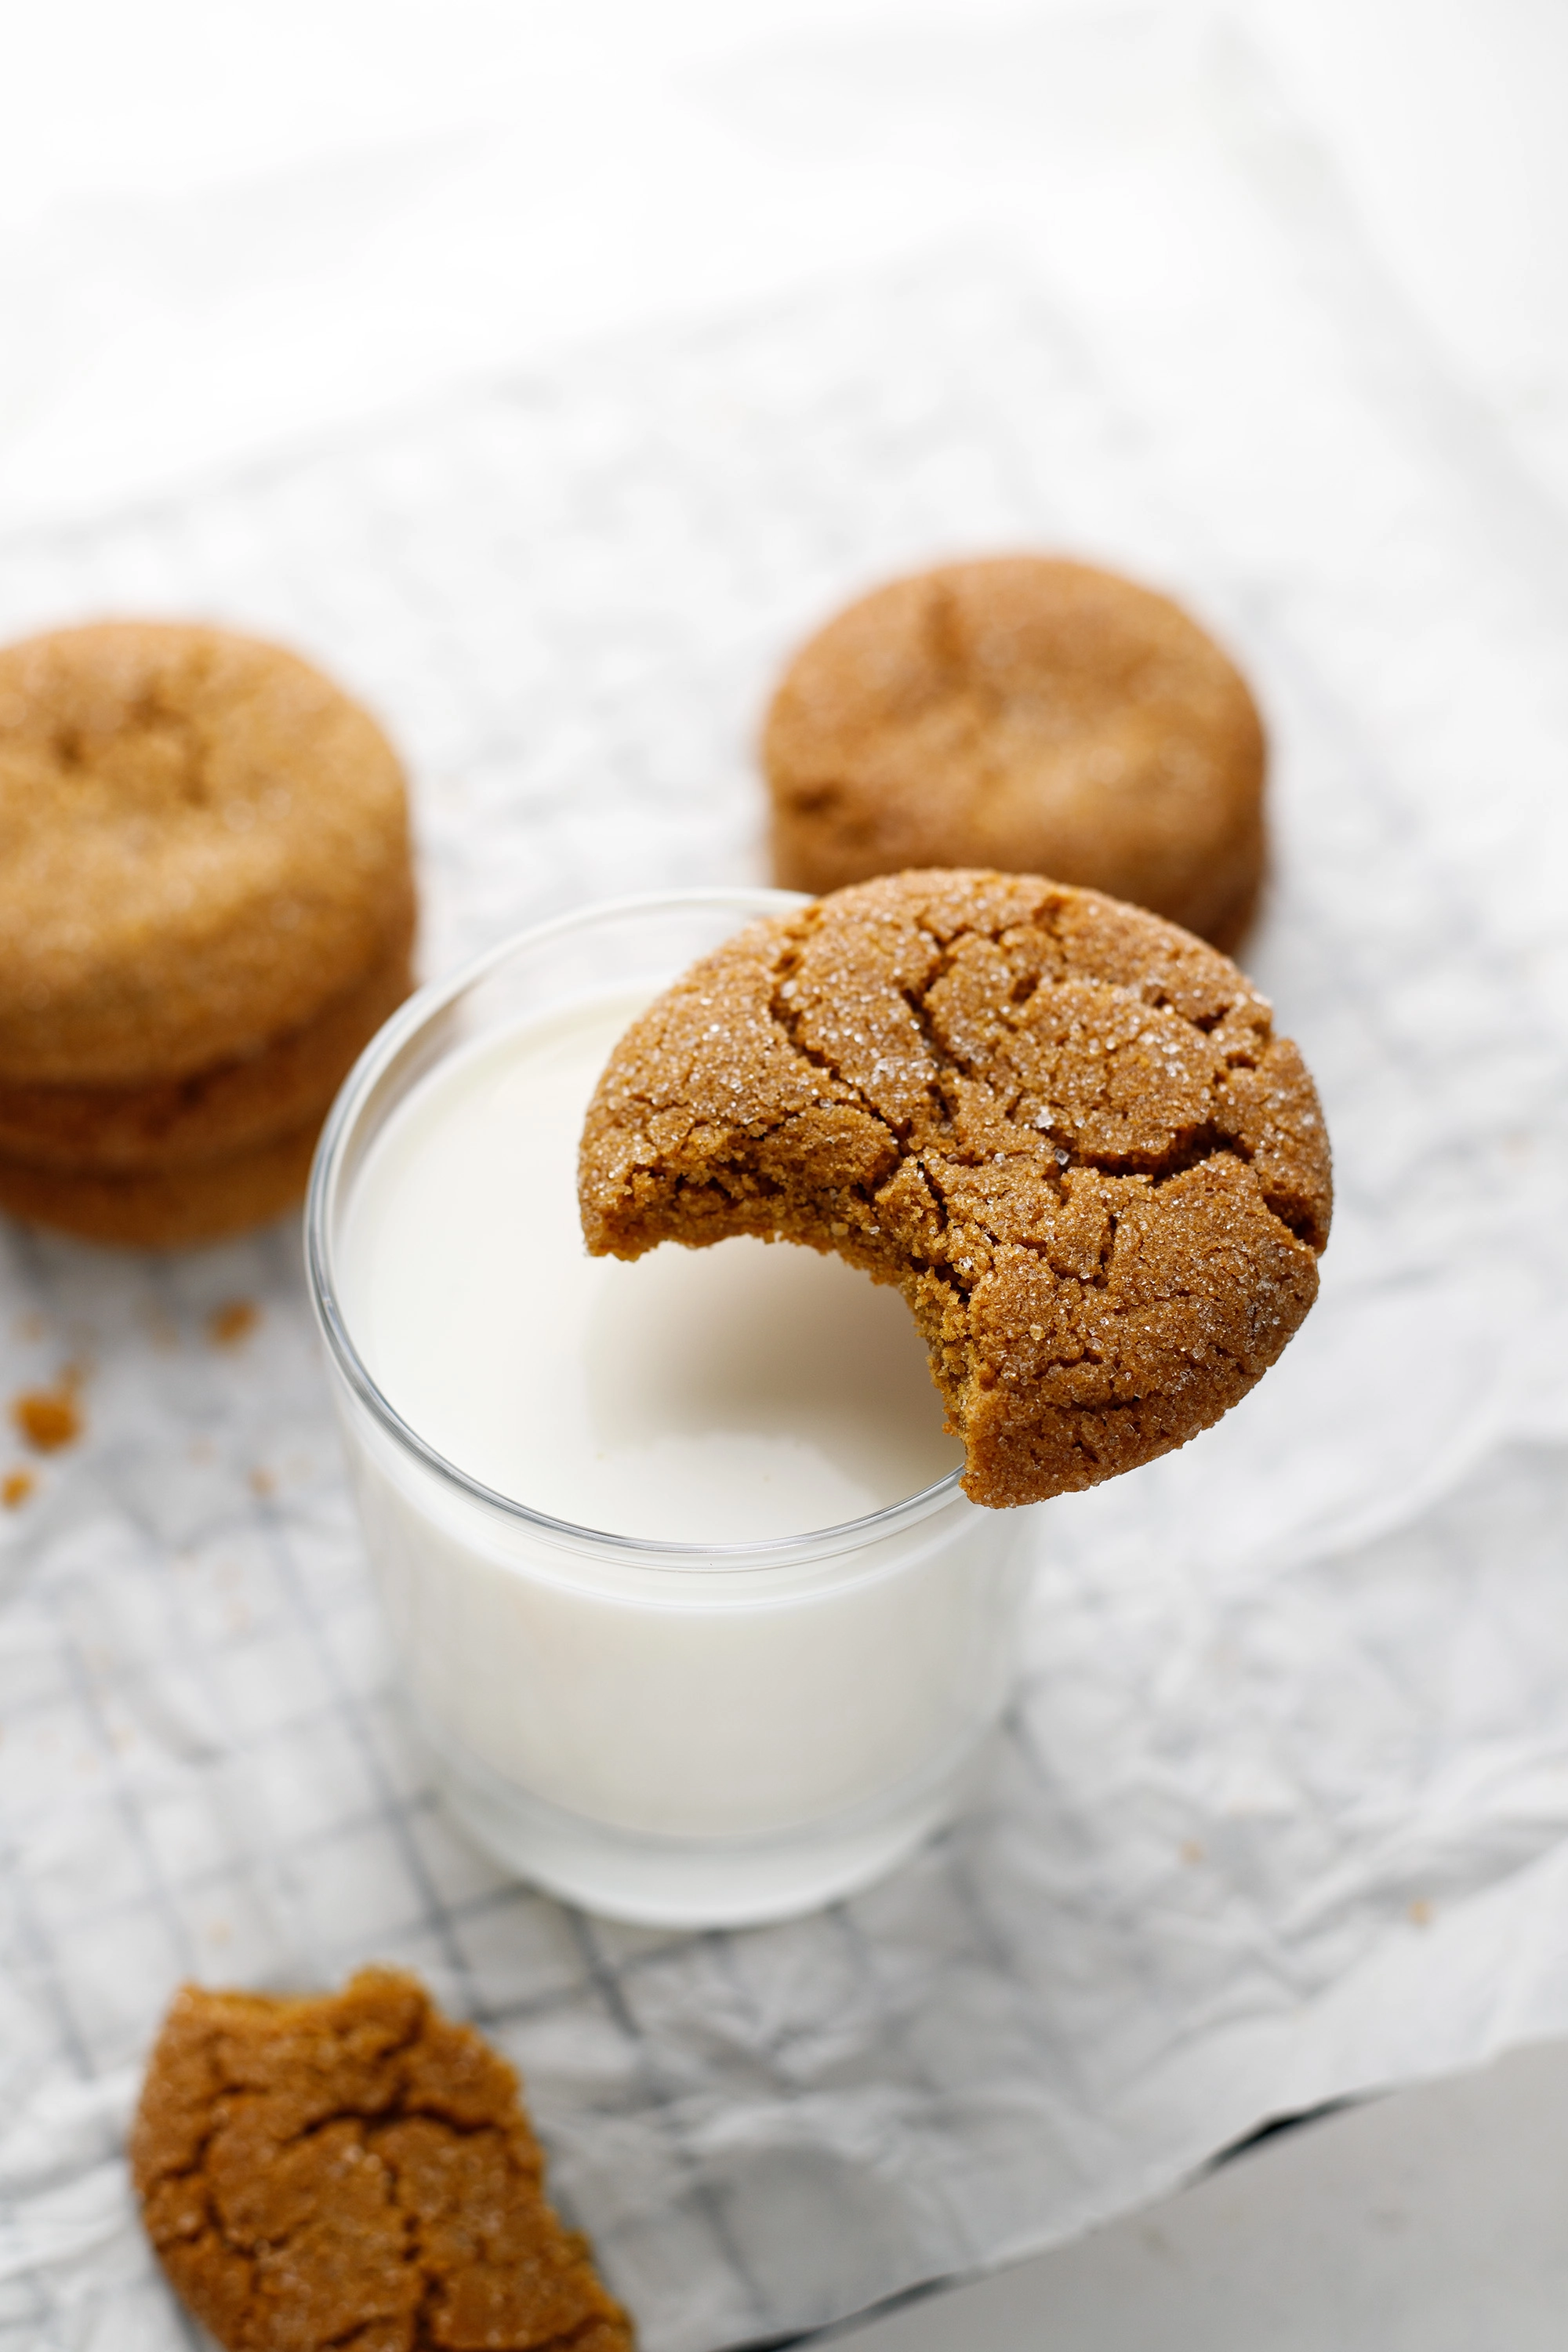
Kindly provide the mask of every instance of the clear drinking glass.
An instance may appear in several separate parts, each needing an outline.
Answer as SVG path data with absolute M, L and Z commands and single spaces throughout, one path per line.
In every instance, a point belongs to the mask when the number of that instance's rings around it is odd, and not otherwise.
M 740 889 L 689 892 L 605 904 L 528 932 L 412 999 L 373 1041 L 334 1105 L 315 1160 L 307 1218 L 308 1268 L 365 1536 L 408 1691 L 447 1801 L 479 1843 L 524 1878 L 604 1915 L 666 1926 L 742 1925 L 806 1910 L 866 1885 L 905 1856 L 952 1811 L 1009 1690 L 1032 1513 L 973 1507 L 952 1473 L 919 1494 L 843 1525 L 750 1544 L 644 1541 L 568 1523 L 481 1484 L 439 1454 L 382 1396 L 358 1354 L 334 1273 L 364 1155 L 397 1107 L 431 1070 L 480 1037 L 615 990 L 657 990 L 751 919 L 799 903 L 786 893 Z

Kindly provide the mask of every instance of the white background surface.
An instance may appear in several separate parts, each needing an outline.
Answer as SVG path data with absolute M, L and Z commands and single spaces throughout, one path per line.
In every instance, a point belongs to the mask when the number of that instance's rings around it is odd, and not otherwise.
M 1157 319 L 1178 264 L 1122 158 L 1156 150 L 1165 127 L 1135 75 L 1120 117 L 1074 82 L 1072 10 L 784 5 L 649 8 L 293 5 L 37 9 L 8 28 L 7 134 L 0 163 L 0 524 L 100 516 L 113 507 L 608 330 L 705 312 L 951 236 L 1000 235 L 1068 283 L 1093 284 L 1103 313 Z M 1316 152 L 1318 215 L 1340 205 L 1380 268 L 1379 293 L 1442 369 L 1462 423 L 1494 433 L 1500 497 L 1545 512 L 1568 500 L 1568 152 L 1558 121 L 1568 76 L 1568 13 L 1544 0 L 1386 6 L 1256 0 L 1214 20 L 1213 38 L 1290 120 L 1293 169 Z M 1108 2342 L 1117 2295 L 1137 2317 L 1137 2266 L 1092 2262 L 1077 2274 L 1085 2341 Z M 1503 2340 L 1510 2294 L 1535 2294 L 1524 2239 L 1492 2275 L 1484 2322 Z M 1301 2294 L 1368 2257 L 1329 2214 L 1321 2272 L 1302 2272 Z M 1261 2166 L 1282 2184 L 1271 2217 L 1262 2186 L 1244 2226 L 1264 2243 L 1303 2190 Z M 1388 2151 L 1364 2134 L 1332 2161 L 1373 2181 Z M 1421 1979 L 1402 1961 L 1381 1998 L 1385 2025 Z M 1356 2343 L 1347 2308 L 1325 2306 L 1318 2342 Z M 1425 2071 L 1423 2021 L 1412 2007 L 1405 2066 Z M 1187 13 L 1156 9 L 1154 37 L 1186 38 Z M 1378 2243 L 1384 2293 L 1399 2300 L 1401 2268 Z M 1436 2153 L 1462 2204 L 1454 2138 Z M 1123 19 L 1101 7 L 1083 14 L 1113 40 Z M 1426 2274 L 1430 2249 L 1412 2242 L 1408 2279 Z M 1542 2126 L 1541 2162 L 1563 2146 Z
M 1517 2051 L 1487 2070 L 1329 2115 L 1300 2130 L 1273 2136 L 1176 2196 L 1001 2275 L 910 2304 L 844 2336 L 846 2352 L 1560 2352 L 1568 2297 L 1568 2219 L 1563 2195 L 1568 2045 Z
M 1568 147 L 1560 131 L 1568 72 L 1568 11 L 1547 0 L 1241 0 L 1231 10 L 873 0 L 577 0 L 571 5 L 514 0 L 241 0 L 216 8 L 205 0 L 58 0 L 9 14 L 0 191 L 0 513 L 79 508 L 607 326 L 708 307 L 978 225 L 1076 249 L 1132 286 L 1140 239 L 1121 222 L 1102 132 L 1077 111 L 1048 32 L 1082 21 L 1234 24 L 1321 149 L 1403 296 L 1540 474 L 1568 494 Z

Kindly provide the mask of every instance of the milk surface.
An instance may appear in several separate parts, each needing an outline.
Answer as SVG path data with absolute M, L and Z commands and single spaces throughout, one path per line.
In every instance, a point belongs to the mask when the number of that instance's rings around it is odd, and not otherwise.
M 358 1172 L 344 1223 L 339 1276 L 346 1324 L 370 1375 L 402 1419 L 450 1462 L 497 1492 L 573 1524 L 650 1540 L 735 1543 L 800 1534 L 855 1518 L 929 1486 L 963 1461 L 960 1443 L 947 1437 L 921 1344 L 900 1297 L 838 1261 L 797 1246 L 738 1238 L 699 1252 L 668 1244 L 631 1265 L 587 1257 L 576 1213 L 576 1154 L 585 1108 L 614 1044 L 647 999 L 621 992 L 479 1040 L 436 1068 L 395 1111 Z

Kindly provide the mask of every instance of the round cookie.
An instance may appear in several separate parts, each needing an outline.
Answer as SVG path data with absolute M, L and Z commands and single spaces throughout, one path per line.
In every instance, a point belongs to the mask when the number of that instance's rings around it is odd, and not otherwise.
M 0 1081 L 0 1160 L 40 1168 L 96 1172 L 163 1171 L 238 1152 L 323 1117 L 344 1076 L 368 1041 L 411 990 L 412 898 L 373 968 L 302 1028 L 270 1041 L 260 1052 L 178 1078 L 132 1087 L 17 1086 Z
M 1089 1486 L 1179 1445 L 1219 1418 L 1274 1361 L 1313 1303 L 1331 1206 L 1329 1149 L 1315 1091 L 1294 1044 L 1274 1035 L 1270 1008 L 1226 958 L 1145 910 L 1037 877 L 978 871 L 910 872 L 856 887 L 750 928 L 689 971 L 631 1026 L 610 1059 L 584 1120 L 578 1183 L 583 1228 L 591 1253 L 633 1259 L 666 1239 L 699 1246 L 742 1233 L 837 1253 L 903 1292 L 927 1343 L 933 1378 L 966 1450 L 965 1489 L 977 1503 L 1009 1507 Z
M 396 758 L 372 719 L 305 662 L 281 649 L 210 627 L 111 622 L 56 632 L 0 650 L 0 1078 L 16 1085 L 135 1087 L 172 1079 L 263 1051 L 273 1038 L 302 1028 L 374 965 L 410 890 L 405 785 Z
M 296 1206 L 304 1194 L 322 1116 L 320 1110 L 300 1127 L 251 1145 L 244 1150 L 163 1169 L 155 1167 L 116 1171 L 42 1167 L 0 1157 L 0 1211 L 26 1222 L 101 1244 L 145 1248 L 178 1248 L 220 1240 L 264 1224 Z
M 795 656 L 766 718 L 762 755 L 773 805 L 774 875 L 784 886 L 821 892 L 904 867 L 952 865 L 1046 874 L 1143 905 L 1225 948 L 1240 939 L 1255 906 L 1265 866 L 1263 728 L 1246 684 L 1215 642 L 1170 600 L 1113 574 L 1070 561 L 1020 556 L 953 563 L 886 585 L 841 612 Z

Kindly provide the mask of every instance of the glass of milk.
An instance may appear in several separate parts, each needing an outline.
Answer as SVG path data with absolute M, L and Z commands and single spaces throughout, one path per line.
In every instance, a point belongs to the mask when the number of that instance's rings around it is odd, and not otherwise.
M 477 1841 L 521 1875 L 603 1915 L 666 1926 L 742 1925 L 805 1911 L 865 1885 L 907 1855 L 959 1802 L 1009 1687 L 1033 1513 L 972 1506 L 912 1321 L 898 1294 L 813 1250 L 737 1238 L 698 1252 L 667 1244 L 634 1265 L 588 1258 L 578 1224 L 575 1158 L 584 1110 L 608 1055 L 631 1018 L 694 960 L 755 919 L 800 903 L 787 893 L 726 889 L 616 901 L 531 930 L 412 999 L 371 1044 L 339 1097 L 318 1151 L 308 1212 L 309 1267 L 363 1526 L 407 1687 L 447 1801 Z

